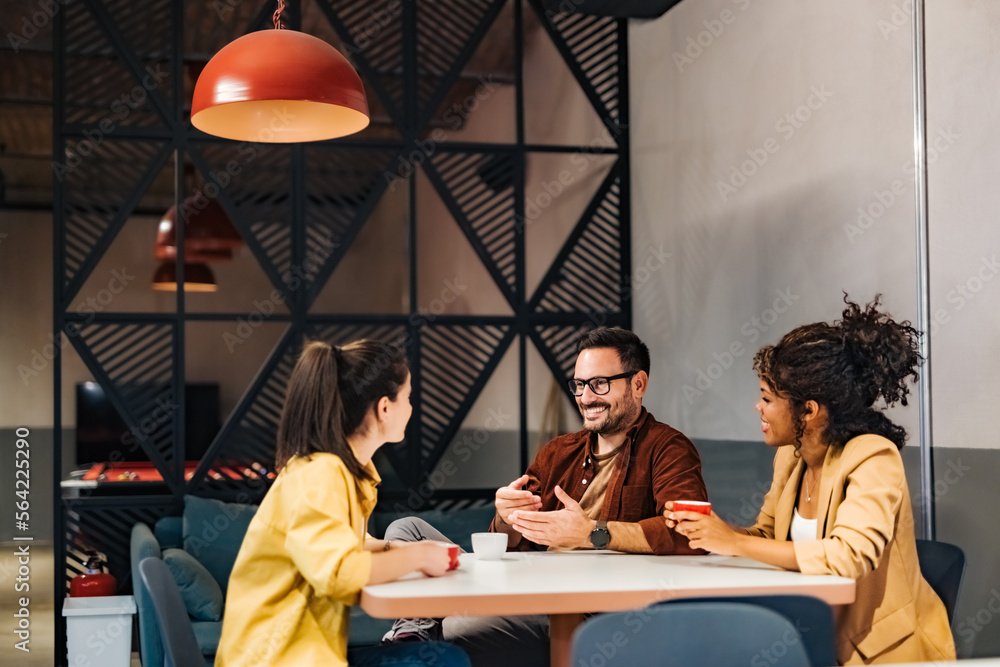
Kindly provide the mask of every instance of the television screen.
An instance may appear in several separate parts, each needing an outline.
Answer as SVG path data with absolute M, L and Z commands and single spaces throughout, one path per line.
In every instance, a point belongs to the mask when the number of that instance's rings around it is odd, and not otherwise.
M 112 461 L 149 461 L 148 457 L 129 427 L 116 410 L 102 387 L 97 382 L 84 382 L 76 384 L 76 465 L 81 466 Z M 186 415 L 184 460 L 198 460 L 204 455 L 220 428 L 219 415 L 219 385 L 215 383 L 190 383 L 185 385 L 185 411 Z M 166 411 L 156 412 L 149 419 L 154 420 Z M 156 388 L 151 388 L 150 395 L 157 396 Z M 139 433 L 143 432 L 141 423 L 137 427 Z

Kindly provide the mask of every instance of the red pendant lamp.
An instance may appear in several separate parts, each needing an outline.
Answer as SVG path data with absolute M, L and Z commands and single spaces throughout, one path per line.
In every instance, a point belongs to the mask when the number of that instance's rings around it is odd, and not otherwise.
M 218 201 L 198 193 L 185 199 L 183 205 L 185 216 L 185 271 L 184 290 L 192 292 L 213 292 L 217 290 L 215 278 L 207 263 L 232 259 L 234 249 L 243 244 L 241 236 Z M 177 206 L 171 206 L 160 221 L 154 251 L 154 258 L 163 261 L 153 274 L 153 289 L 163 291 L 177 291 L 177 240 L 176 236 Z
M 184 263 L 184 292 L 217 292 L 217 284 L 213 274 L 208 266 L 202 263 Z M 177 291 L 177 267 L 175 262 L 164 262 L 155 271 L 152 285 L 154 290 L 165 291 Z
M 183 208 L 186 219 L 184 235 L 185 251 L 185 261 L 198 262 L 219 261 L 232 258 L 232 251 L 244 244 L 242 238 L 223 208 L 216 199 L 210 199 L 199 193 L 184 200 Z M 177 257 L 176 239 L 177 207 L 173 205 L 163 216 L 159 224 L 154 253 L 156 259 L 171 260 Z
M 352 134 L 365 128 L 369 123 L 369 113 L 365 92 L 360 78 L 346 58 L 328 43 L 307 34 L 286 29 L 280 19 L 285 1 L 280 0 L 273 18 L 275 29 L 253 32 L 237 39 L 223 48 L 208 62 L 195 84 L 191 114 L 192 125 L 206 133 L 225 138 L 252 142 L 287 143 L 325 140 Z

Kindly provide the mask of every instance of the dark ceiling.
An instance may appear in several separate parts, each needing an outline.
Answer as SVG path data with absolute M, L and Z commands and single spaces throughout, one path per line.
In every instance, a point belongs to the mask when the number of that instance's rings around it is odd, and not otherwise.
M 4 16 L 5 34 L 0 46 L 0 208 L 49 210 L 52 205 L 53 157 L 53 21 L 46 7 L 63 7 L 62 2 L 33 0 L 0 0 L 0 16 Z M 186 19 L 184 29 L 186 76 L 185 86 L 188 98 L 201 67 L 218 49 L 239 36 L 257 19 L 269 11 L 263 2 L 211 1 L 185 2 Z M 429 128 L 443 124 L 443 113 L 476 90 L 480 76 L 491 75 L 493 80 L 502 83 L 514 80 L 514 55 L 511 47 L 514 26 L 513 3 L 507 3 L 482 43 L 470 59 Z M 325 40 L 342 50 L 340 40 L 318 7 L 307 0 L 303 3 L 302 30 Z M 368 90 L 373 124 L 359 136 L 366 138 L 398 137 L 384 109 L 380 107 L 378 97 Z M 115 56 L 96 47 L 88 56 L 93 57 L 95 83 L 100 76 L 101 61 Z M 524 13 L 525 36 L 531 35 L 540 26 L 531 11 Z M 382 82 L 399 77 L 400 72 L 379 71 Z M 132 19 L 141 22 L 143 3 L 135 3 L 136 12 Z M 441 75 L 432 69 L 421 70 L 421 76 L 433 78 Z M 145 17 L 151 31 L 157 30 L 153 17 Z M 390 30 L 385 29 L 382 38 L 391 39 Z M 169 181 L 155 187 L 171 187 Z M 432 0 L 446 5 L 450 0 Z M 96 102 L 105 107 L 109 101 Z

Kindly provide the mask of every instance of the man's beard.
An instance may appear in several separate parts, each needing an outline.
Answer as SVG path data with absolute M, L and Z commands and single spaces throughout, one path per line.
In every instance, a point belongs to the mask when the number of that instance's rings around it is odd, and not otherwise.
M 599 426 L 589 426 L 584 416 L 584 429 L 602 436 L 615 435 L 626 431 L 636 418 L 638 412 L 636 403 L 630 392 L 626 393 L 616 406 L 606 402 L 593 402 L 585 406 L 578 402 L 578 409 L 584 414 L 585 408 L 606 405 L 608 409 L 604 420 Z

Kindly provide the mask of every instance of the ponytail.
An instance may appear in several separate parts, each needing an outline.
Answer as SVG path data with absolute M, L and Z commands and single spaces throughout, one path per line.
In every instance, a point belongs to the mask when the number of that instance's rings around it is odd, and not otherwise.
M 348 436 L 355 434 L 362 426 L 368 413 L 384 395 L 394 401 L 408 374 L 404 352 L 400 348 L 376 341 L 360 340 L 338 349 L 323 342 L 312 342 L 307 344 L 290 375 L 277 436 L 276 467 L 279 471 L 295 456 L 308 457 L 311 453 L 326 452 L 336 454 L 356 478 L 371 480 L 371 476 L 356 458 L 348 442 Z

